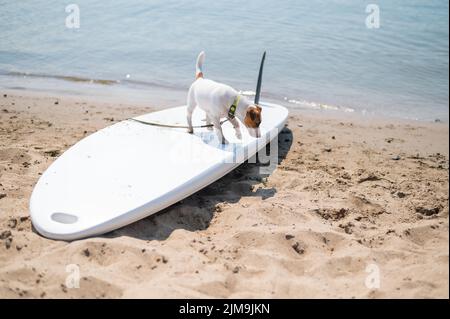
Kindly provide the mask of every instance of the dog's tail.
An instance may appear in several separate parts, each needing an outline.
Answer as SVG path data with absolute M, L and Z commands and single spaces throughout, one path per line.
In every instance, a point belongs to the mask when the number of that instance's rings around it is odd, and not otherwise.
M 202 67 L 205 59 L 205 55 L 204 51 L 201 51 L 197 58 L 196 65 L 196 79 L 200 78 L 204 78 L 203 77 Z

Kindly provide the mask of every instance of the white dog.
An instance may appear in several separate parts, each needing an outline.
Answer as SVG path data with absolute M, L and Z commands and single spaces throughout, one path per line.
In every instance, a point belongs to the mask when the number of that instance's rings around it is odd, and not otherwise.
M 206 114 L 206 123 L 215 127 L 219 140 L 223 144 L 227 144 L 228 142 L 223 135 L 220 119 L 227 117 L 235 129 L 237 138 L 241 139 L 241 134 L 238 119 L 246 126 L 251 136 L 256 137 L 260 136 L 259 128 L 261 121 L 261 107 L 250 102 L 243 96 L 239 95 L 237 91 L 227 85 L 203 78 L 202 66 L 205 58 L 203 50 L 197 58 L 196 67 L 196 79 L 190 87 L 187 100 L 187 112 L 188 132 L 193 134 L 192 119 L 192 114 L 196 106 L 203 110 Z

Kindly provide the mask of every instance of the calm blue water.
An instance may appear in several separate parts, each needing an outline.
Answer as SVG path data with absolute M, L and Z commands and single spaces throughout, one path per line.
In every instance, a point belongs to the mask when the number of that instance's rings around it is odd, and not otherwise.
M 68 91 L 100 92 L 105 89 L 111 94 L 121 94 L 130 88 L 131 96 L 143 96 L 150 105 L 184 103 L 185 92 L 193 78 L 195 58 L 200 50 L 205 50 L 207 55 L 205 69 L 206 76 L 229 84 L 240 90 L 254 90 L 261 54 L 266 49 L 267 55 L 263 85 L 263 98 L 295 107 L 316 108 L 325 107 L 371 114 L 426 120 L 448 120 L 449 86 L 449 35 L 448 0 L 371 1 L 344 0 L 326 1 L 289 0 L 285 1 L 252 0 L 248 1 L 179 1 L 163 0 L 96 1 L 80 0 L 60 1 L 36 0 L 30 1 L 0 0 L 0 88 L 35 88 Z M 80 11 L 80 29 L 70 29 L 65 27 L 65 6 L 71 3 L 79 4 Z M 380 7 L 380 29 L 366 28 L 366 5 L 375 1 Z M 64 81 L 29 75 L 63 76 L 120 81 L 120 83 L 105 85 Z

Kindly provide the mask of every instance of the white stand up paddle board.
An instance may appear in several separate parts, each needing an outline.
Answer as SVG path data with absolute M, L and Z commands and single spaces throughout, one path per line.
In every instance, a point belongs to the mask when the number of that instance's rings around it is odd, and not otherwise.
M 241 124 L 242 140 L 237 139 L 232 125 L 227 121 L 222 125 L 224 135 L 230 144 L 225 145 L 220 144 L 215 132 L 206 128 L 194 129 L 194 134 L 189 134 L 185 128 L 169 128 L 147 125 L 134 121 L 126 120 L 105 128 L 81 140 L 61 155 L 43 174 L 35 186 L 30 201 L 30 212 L 33 225 L 38 232 L 47 237 L 55 239 L 71 240 L 105 233 L 129 224 L 159 211 L 185 198 L 220 178 L 251 157 L 273 139 L 284 126 L 288 115 L 287 109 L 276 104 L 261 103 L 262 109 L 261 138 L 254 138 L 249 135 L 245 126 Z M 140 116 L 135 119 L 148 122 L 155 122 L 174 125 L 186 125 L 186 107 L 182 106 Z M 205 114 L 198 107 L 193 113 L 193 125 L 204 125 Z

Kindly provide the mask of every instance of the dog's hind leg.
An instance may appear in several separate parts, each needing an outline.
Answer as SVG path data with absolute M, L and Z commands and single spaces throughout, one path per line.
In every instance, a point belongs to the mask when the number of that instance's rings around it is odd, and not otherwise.
M 187 119 L 188 129 L 188 133 L 193 133 L 192 120 L 192 114 L 196 106 L 196 102 L 194 96 L 192 88 L 191 88 L 188 93 L 187 104 Z

